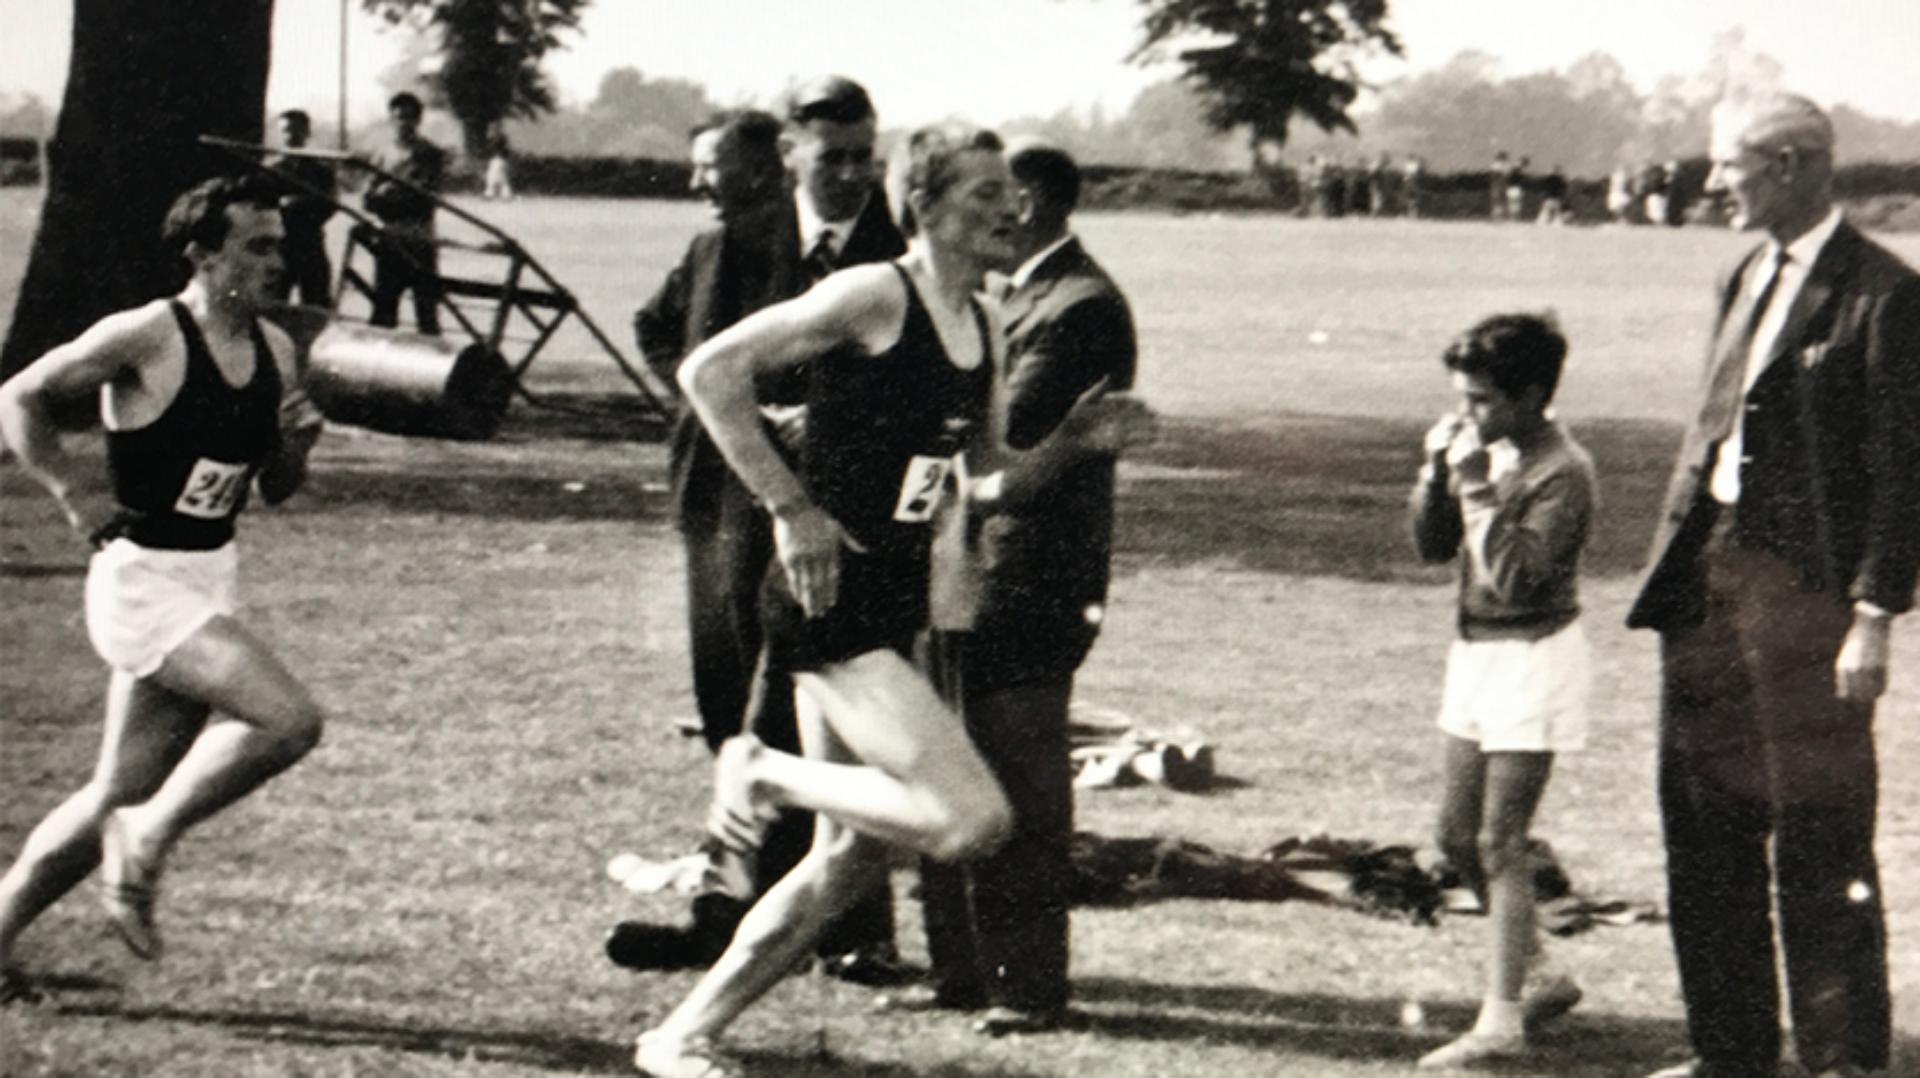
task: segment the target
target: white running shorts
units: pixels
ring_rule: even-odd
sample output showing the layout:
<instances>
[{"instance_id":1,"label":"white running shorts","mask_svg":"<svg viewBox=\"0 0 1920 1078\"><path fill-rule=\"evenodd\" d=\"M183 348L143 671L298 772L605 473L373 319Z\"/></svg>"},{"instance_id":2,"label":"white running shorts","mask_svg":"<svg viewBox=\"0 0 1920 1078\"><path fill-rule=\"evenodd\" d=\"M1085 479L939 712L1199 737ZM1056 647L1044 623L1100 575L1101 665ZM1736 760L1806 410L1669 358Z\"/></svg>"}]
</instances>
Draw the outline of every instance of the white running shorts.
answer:
<instances>
[{"instance_id":1,"label":"white running shorts","mask_svg":"<svg viewBox=\"0 0 1920 1078\"><path fill-rule=\"evenodd\" d=\"M230 542L212 551L185 551L145 548L125 539L116 539L92 556L86 581L85 608L88 635L96 651L111 666L141 679L155 673L174 649L216 616L234 614L238 604L238 560L236 546Z\"/></svg>"}]
</instances>

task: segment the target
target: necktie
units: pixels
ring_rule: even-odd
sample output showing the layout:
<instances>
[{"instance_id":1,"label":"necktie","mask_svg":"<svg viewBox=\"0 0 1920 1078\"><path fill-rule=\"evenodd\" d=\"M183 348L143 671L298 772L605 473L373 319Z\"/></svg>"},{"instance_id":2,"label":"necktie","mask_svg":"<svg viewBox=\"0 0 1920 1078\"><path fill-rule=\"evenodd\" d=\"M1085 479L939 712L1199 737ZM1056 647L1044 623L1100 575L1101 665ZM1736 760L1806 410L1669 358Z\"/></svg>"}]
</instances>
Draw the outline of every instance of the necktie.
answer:
<instances>
[{"instance_id":1,"label":"necktie","mask_svg":"<svg viewBox=\"0 0 1920 1078\"><path fill-rule=\"evenodd\" d=\"M1712 411L1711 417L1703 415L1703 429L1716 442L1708 486L1715 500L1728 505L1737 503L1741 487L1740 462L1744 452L1743 406L1756 333L1776 292L1787 258L1784 250L1779 250L1769 268L1771 272L1738 334L1720 356L1707 408ZM1716 426L1705 426L1709 417Z\"/></svg>"},{"instance_id":2,"label":"necktie","mask_svg":"<svg viewBox=\"0 0 1920 1078\"><path fill-rule=\"evenodd\" d=\"M1776 291L1782 275L1781 270L1788 259L1784 249L1779 249L1765 268L1768 275L1764 285L1735 333L1723 333L1698 425L1706 441L1711 444L1725 439L1734 428L1744 394L1747 370L1756 332Z\"/></svg>"},{"instance_id":3,"label":"necktie","mask_svg":"<svg viewBox=\"0 0 1920 1078\"><path fill-rule=\"evenodd\" d=\"M806 254L804 260L810 279L816 282L833 273L837 267L837 257L834 246L832 229L821 229L812 246Z\"/></svg>"}]
</instances>

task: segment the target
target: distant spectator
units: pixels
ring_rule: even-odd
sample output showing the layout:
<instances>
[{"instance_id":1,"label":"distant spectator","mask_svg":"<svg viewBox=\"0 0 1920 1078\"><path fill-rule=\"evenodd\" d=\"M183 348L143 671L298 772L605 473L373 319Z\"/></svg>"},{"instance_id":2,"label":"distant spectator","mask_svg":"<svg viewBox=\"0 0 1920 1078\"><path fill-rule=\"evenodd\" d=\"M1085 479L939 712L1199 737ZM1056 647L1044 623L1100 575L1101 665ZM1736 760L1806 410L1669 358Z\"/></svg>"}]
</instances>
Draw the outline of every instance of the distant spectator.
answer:
<instances>
[{"instance_id":1,"label":"distant spectator","mask_svg":"<svg viewBox=\"0 0 1920 1078\"><path fill-rule=\"evenodd\" d=\"M1506 192L1509 180L1513 175L1513 164L1504 150L1496 152L1490 169L1489 192L1489 217L1496 221L1508 219L1510 215Z\"/></svg>"},{"instance_id":2,"label":"distant spectator","mask_svg":"<svg viewBox=\"0 0 1920 1078\"><path fill-rule=\"evenodd\" d=\"M390 99L388 109L391 125L386 137L364 156L378 169L363 195L363 207L382 222L378 235L363 233L375 256L371 325L389 327L397 325L401 296L412 291L416 322L419 332L436 335L440 332L438 309L442 294L438 266L438 248L434 222L438 193L445 177L447 152L418 133L424 107L417 96L403 91Z\"/></svg>"},{"instance_id":3,"label":"distant spectator","mask_svg":"<svg viewBox=\"0 0 1920 1078\"><path fill-rule=\"evenodd\" d=\"M1565 204L1568 191L1568 182L1560 166L1556 164L1541 182L1541 206L1536 222L1542 225L1563 225L1568 221Z\"/></svg>"},{"instance_id":4,"label":"distant spectator","mask_svg":"<svg viewBox=\"0 0 1920 1078\"><path fill-rule=\"evenodd\" d=\"M1368 173L1370 209L1373 216L1384 216L1391 212L1396 192L1397 178L1389 155L1383 152L1373 161Z\"/></svg>"},{"instance_id":5,"label":"distant spectator","mask_svg":"<svg viewBox=\"0 0 1920 1078\"><path fill-rule=\"evenodd\" d=\"M1322 174L1320 206L1324 217L1337 217L1344 215L1346 204L1346 192L1348 180L1345 169L1336 158L1329 156L1324 163Z\"/></svg>"},{"instance_id":6,"label":"distant spectator","mask_svg":"<svg viewBox=\"0 0 1920 1078\"><path fill-rule=\"evenodd\" d=\"M1372 162L1364 155L1355 155L1347 186L1347 207L1350 214L1357 217L1368 216L1372 211L1372 197L1375 181Z\"/></svg>"},{"instance_id":7,"label":"distant spectator","mask_svg":"<svg viewBox=\"0 0 1920 1078\"><path fill-rule=\"evenodd\" d=\"M282 298L296 297L299 304L325 307L331 305L331 266L325 244L324 225L335 212L336 177L331 164L314 157L282 153L270 155L263 162L278 180L280 209L285 236L281 244L285 266ZM283 111L277 119L285 149L297 152L305 147L311 134L310 116L300 109Z\"/></svg>"},{"instance_id":8,"label":"distant spectator","mask_svg":"<svg viewBox=\"0 0 1920 1078\"><path fill-rule=\"evenodd\" d=\"M490 200L511 201L515 196L510 177L511 168L510 146L503 133L496 130L491 142L489 158L485 168L483 197Z\"/></svg>"},{"instance_id":9,"label":"distant spectator","mask_svg":"<svg viewBox=\"0 0 1920 1078\"><path fill-rule=\"evenodd\" d=\"M1424 158L1414 153L1406 156L1402 164L1402 181L1401 185L1402 205L1405 216L1412 218L1422 217L1425 174Z\"/></svg>"},{"instance_id":10,"label":"distant spectator","mask_svg":"<svg viewBox=\"0 0 1920 1078\"><path fill-rule=\"evenodd\" d=\"M1321 199L1324 165L1318 154L1310 154L1297 174L1299 188L1297 211L1299 216L1305 217L1322 215Z\"/></svg>"},{"instance_id":11,"label":"distant spectator","mask_svg":"<svg viewBox=\"0 0 1920 1078\"><path fill-rule=\"evenodd\" d=\"M1632 209L1634 201L1634 187L1632 171L1623 161L1616 164L1609 178L1606 200L1606 209L1612 221L1617 224L1632 224Z\"/></svg>"},{"instance_id":12,"label":"distant spectator","mask_svg":"<svg viewBox=\"0 0 1920 1078\"><path fill-rule=\"evenodd\" d=\"M1522 221L1527 219L1526 207L1527 169L1531 160L1523 155L1513 164L1509 173L1505 178L1504 192L1507 205L1507 216L1509 220Z\"/></svg>"},{"instance_id":13,"label":"distant spectator","mask_svg":"<svg viewBox=\"0 0 1920 1078\"><path fill-rule=\"evenodd\" d=\"M1639 191L1645 222L1656 225L1666 223L1669 211L1669 179L1667 171L1659 164L1649 162L1642 171Z\"/></svg>"}]
</instances>

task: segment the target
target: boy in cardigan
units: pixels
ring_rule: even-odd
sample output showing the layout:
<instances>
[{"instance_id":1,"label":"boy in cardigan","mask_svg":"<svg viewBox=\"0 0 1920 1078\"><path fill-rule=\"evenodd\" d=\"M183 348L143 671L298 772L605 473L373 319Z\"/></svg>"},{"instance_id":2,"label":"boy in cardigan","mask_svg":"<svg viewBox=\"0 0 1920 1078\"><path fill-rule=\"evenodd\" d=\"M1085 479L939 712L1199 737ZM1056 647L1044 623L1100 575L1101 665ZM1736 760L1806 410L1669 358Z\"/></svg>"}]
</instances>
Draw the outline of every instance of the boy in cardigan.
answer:
<instances>
[{"instance_id":1,"label":"boy in cardigan","mask_svg":"<svg viewBox=\"0 0 1920 1078\"><path fill-rule=\"evenodd\" d=\"M1538 954L1527 834L1557 752L1583 748L1586 734L1589 648L1578 619L1576 572L1595 506L1595 477L1590 457L1547 412L1562 370L1567 344L1548 318L1515 314L1486 318L1453 343L1442 356L1461 406L1436 424L1425 438L1425 462L1412 497L1414 538L1421 558L1433 564L1460 556L1459 636L1450 651L1439 724L1445 736L1445 792L1438 820L1438 845L1476 890L1489 914L1491 944L1482 1006L1474 1029L1420 1059L1422 1069L1471 1066L1524 1054L1527 1026L1564 1013L1578 1001L1580 989L1565 977L1544 978L1523 996L1529 968Z\"/></svg>"}]
</instances>

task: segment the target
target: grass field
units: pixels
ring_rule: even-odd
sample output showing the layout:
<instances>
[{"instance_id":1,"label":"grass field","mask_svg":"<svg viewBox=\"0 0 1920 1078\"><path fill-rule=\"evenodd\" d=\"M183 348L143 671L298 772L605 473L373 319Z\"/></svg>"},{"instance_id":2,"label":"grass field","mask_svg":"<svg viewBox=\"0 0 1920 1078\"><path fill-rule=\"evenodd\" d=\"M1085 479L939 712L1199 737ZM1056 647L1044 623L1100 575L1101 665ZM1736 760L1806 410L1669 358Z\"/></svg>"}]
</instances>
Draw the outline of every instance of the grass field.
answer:
<instances>
[{"instance_id":1,"label":"grass field","mask_svg":"<svg viewBox=\"0 0 1920 1078\"><path fill-rule=\"evenodd\" d=\"M279 643L334 716L325 744L302 766L195 834L175 855L162 914L170 949L164 964L141 966L107 936L86 892L57 907L24 939L20 959L55 990L52 1006L0 1012L0 1075L522 1075L627 1073L631 1037L681 996L691 976L632 976L600 960L600 935L614 919L681 917L679 899L628 897L600 875L617 850L680 851L695 842L706 796L706 755L670 730L689 711L678 544L667 521L661 446L547 436L519 415L494 442L467 446L330 430L305 495L246 522L249 619ZM1201 796L1147 788L1084 794L1081 826L1111 836L1171 834L1246 854L1298 832L1421 842L1438 793L1433 712L1451 617L1449 574L1414 565L1399 517L1421 430L1447 397L1435 356L1450 334L1492 309L1554 306L1575 344L1561 409L1598 456L1607 504L1584 581L1600 680L1593 749L1560 762L1539 825L1583 891L1657 901L1662 860L1652 794L1653 640L1618 628L1701 352L1711 273L1741 242L1725 234L1137 215L1089 217L1082 232L1131 295L1143 337L1142 391L1168 418L1162 443L1123 467L1118 571L1108 631L1081 677L1079 696L1160 731L1190 730L1215 743L1228 782ZM738 1024L733 1042L761 1075L1389 1075L1471 1019L1481 923L1467 918L1419 929L1324 906L1179 900L1075 915L1077 1030L984 1043L951 1021L870 1014L867 992L809 976L792 978ZM0 474L0 855L12 856L32 823L91 766L104 676L78 620L83 554L36 487ZM1556 945L1589 992L1529 1073L1597 1078L1644 1073L1685 1042L1664 927L1601 927ZM701 219L691 205L525 201L498 211L623 345L631 312ZM1901 632L1883 730L1882 837L1903 1075L1920 1070L1920 771L1901 765L1919 753L1920 643ZM0 311L9 311L33 216L22 192L0 190ZM533 372L546 385L617 388L618 376L566 339ZM921 954L916 906L902 902L902 944ZM1404 1001L1425 1002L1427 1027L1400 1024Z\"/></svg>"}]
</instances>

